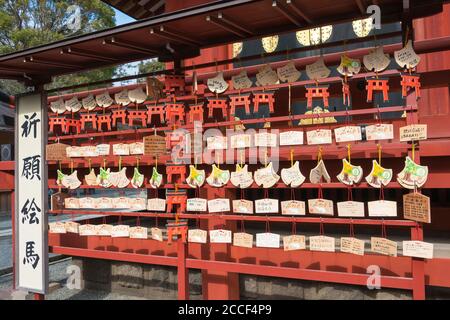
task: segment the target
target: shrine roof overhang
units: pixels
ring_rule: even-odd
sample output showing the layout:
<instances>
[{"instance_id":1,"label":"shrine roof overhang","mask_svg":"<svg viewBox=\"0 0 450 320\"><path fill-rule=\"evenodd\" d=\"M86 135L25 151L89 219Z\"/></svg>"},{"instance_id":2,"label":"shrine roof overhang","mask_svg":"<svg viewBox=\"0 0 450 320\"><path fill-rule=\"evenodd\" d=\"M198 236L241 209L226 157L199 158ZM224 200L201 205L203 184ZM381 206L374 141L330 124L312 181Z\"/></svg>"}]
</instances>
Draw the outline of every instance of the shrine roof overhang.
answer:
<instances>
[{"instance_id":1,"label":"shrine roof overhang","mask_svg":"<svg viewBox=\"0 0 450 320\"><path fill-rule=\"evenodd\" d=\"M164 12L166 0L101 0L104 2L118 10L136 19L144 19Z\"/></svg>"},{"instance_id":2,"label":"shrine roof overhang","mask_svg":"<svg viewBox=\"0 0 450 320\"><path fill-rule=\"evenodd\" d=\"M109 29L103 30L0 56L0 78L21 80L33 84L50 82L51 77L157 57L162 61L169 61L196 56L200 53L199 49L265 36L306 29L323 25L339 23L367 17L362 0L233 0L225 1L221 0L152 17ZM376 0L372 2L380 6L382 23L401 21L405 14L403 7L404 0ZM407 13L410 18L417 18L442 12L443 0L417 0L411 2Z\"/></svg>"}]
</instances>

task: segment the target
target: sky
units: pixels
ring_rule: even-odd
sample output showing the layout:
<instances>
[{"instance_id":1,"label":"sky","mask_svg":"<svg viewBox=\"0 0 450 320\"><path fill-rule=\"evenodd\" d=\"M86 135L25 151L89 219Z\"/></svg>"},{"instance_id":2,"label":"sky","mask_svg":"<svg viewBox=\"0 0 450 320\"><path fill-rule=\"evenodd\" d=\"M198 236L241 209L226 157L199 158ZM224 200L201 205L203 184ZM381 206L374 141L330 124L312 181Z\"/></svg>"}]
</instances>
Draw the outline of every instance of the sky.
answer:
<instances>
[{"instance_id":1,"label":"sky","mask_svg":"<svg viewBox=\"0 0 450 320\"><path fill-rule=\"evenodd\" d=\"M115 16L117 25L120 25L136 21L135 19L125 14L118 10L113 8L115 12ZM132 75L137 74L138 72L137 66L137 62L133 63L130 63L123 66L126 70L127 74Z\"/></svg>"}]
</instances>

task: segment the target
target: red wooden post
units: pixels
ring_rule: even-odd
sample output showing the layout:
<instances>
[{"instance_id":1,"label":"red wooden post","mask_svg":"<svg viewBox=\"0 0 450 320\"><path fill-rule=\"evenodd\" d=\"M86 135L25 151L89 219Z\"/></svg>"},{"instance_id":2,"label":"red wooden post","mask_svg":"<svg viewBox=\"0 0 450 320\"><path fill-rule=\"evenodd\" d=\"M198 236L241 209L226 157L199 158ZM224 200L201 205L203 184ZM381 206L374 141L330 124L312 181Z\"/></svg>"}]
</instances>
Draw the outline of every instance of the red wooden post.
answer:
<instances>
[{"instance_id":1,"label":"red wooden post","mask_svg":"<svg viewBox=\"0 0 450 320\"><path fill-rule=\"evenodd\" d=\"M425 263L424 259L420 258L411 258L412 262L412 267L413 289L413 300L425 300ZM411 228L411 239L414 240L423 241L423 229L421 225L417 225L419 226Z\"/></svg>"},{"instance_id":2,"label":"red wooden post","mask_svg":"<svg viewBox=\"0 0 450 320\"><path fill-rule=\"evenodd\" d=\"M177 273L178 283L178 300L189 300L189 273L186 267L187 247L187 243L182 240L182 238L178 238L177 243L177 253L178 257L177 262L178 275Z\"/></svg>"},{"instance_id":3,"label":"red wooden post","mask_svg":"<svg viewBox=\"0 0 450 320\"><path fill-rule=\"evenodd\" d=\"M15 282L16 277L15 266L16 268L15 261L15 212L15 191L13 190L11 194L11 210L12 238L12 261L13 281L13 288L15 291L16 287L16 280Z\"/></svg>"}]
</instances>

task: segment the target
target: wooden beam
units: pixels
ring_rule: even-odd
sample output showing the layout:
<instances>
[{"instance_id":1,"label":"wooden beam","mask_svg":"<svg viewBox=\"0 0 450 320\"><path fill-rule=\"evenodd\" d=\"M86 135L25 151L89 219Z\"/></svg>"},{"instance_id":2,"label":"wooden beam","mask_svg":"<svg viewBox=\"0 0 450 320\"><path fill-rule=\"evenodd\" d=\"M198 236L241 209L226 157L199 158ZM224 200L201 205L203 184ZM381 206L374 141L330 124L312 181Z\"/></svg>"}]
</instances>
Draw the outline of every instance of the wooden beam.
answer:
<instances>
[{"instance_id":1,"label":"wooden beam","mask_svg":"<svg viewBox=\"0 0 450 320\"><path fill-rule=\"evenodd\" d=\"M66 49L63 49L59 52L62 54L69 54L71 55L84 57L96 59L102 61L107 61L114 62L118 61L117 59L101 55L98 53L87 50L79 49L70 47Z\"/></svg>"},{"instance_id":2,"label":"wooden beam","mask_svg":"<svg viewBox=\"0 0 450 320\"><path fill-rule=\"evenodd\" d=\"M208 16L206 17L206 21L208 21L218 26L223 29L232 33L242 38L246 38L254 34L246 28L225 17L222 13L219 13L217 17L213 16Z\"/></svg>"},{"instance_id":3,"label":"wooden beam","mask_svg":"<svg viewBox=\"0 0 450 320\"><path fill-rule=\"evenodd\" d=\"M176 32L168 29L167 27L161 26L158 28L152 28L150 29L150 33L166 39L172 41L181 43L192 46L200 46L203 44L198 41Z\"/></svg>"},{"instance_id":4,"label":"wooden beam","mask_svg":"<svg viewBox=\"0 0 450 320\"><path fill-rule=\"evenodd\" d=\"M308 17L298 6L293 0L287 0L286 2L290 7L296 14L304 19L304 20L310 24L314 23L313 22L313 20Z\"/></svg>"},{"instance_id":5,"label":"wooden beam","mask_svg":"<svg viewBox=\"0 0 450 320\"><path fill-rule=\"evenodd\" d=\"M274 0L272 3L272 7L273 7L278 10L278 11L298 27L302 27L303 25L296 16L285 7L282 5L281 5L279 0Z\"/></svg>"},{"instance_id":6,"label":"wooden beam","mask_svg":"<svg viewBox=\"0 0 450 320\"><path fill-rule=\"evenodd\" d=\"M79 66L77 65L52 61L42 59L31 56L32 57L28 57L24 58L23 62L26 63L33 63L51 66L54 67L63 68L67 68L71 69L74 68L78 68Z\"/></svg>"},{"instance_id":7,"label":"wooden beam","mask_svg":"<svg viewBox=\"0 0 450 320\"><path fill-rule=\"evenodd\" d=\"M364 5L362 2L362 0L355 0L356 3L359 9L360 13L364 15L366 12Z\"/></svg>"},{"instance_id":8,"label":"wooden beam","mask_svg":"<svg viewBox=\"0 0 450 320\"><path fill-rule=\"evenodd\" d=\"M103 44L107 44L129 49L137 51L143 53L151 55L157 55L159 54L158 50L146 48L140 45L133 42L118 39L114 37L110 37L112 38L105 39L103 40Z\"/></svg>"}]
</instances>

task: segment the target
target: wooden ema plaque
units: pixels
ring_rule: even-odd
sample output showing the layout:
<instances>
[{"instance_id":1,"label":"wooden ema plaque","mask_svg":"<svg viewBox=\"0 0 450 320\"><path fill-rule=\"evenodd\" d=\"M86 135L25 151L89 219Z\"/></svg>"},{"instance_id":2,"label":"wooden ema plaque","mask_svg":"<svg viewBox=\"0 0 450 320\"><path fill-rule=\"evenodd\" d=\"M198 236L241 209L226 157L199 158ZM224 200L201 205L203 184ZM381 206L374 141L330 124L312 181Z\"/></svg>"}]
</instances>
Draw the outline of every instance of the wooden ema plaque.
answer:
<instances>
[{"instance_id":1,"label":"wooden ema plaque","mask_svg":"<svg viewBox=\"0 0 450 320\"><path fill-rule=\"evenodd\" d=\"M157 156L162 155L166 153L166 142L164 137L156 135L151 135L153 136L148 136L143 138L144 144L144 155Z\"/></svg>"},{"instance_id":2,"label":"wooden ema plaque","mask_svg":"<svg viewBox=\"0 0 450 320\"><path fill-rule=\"evenodd\" d=\"M410 220L426 223L431 223L430 204L430 198L426 196L419 193L411 193L403 195L403 208L404 218Z\"/></svg>"},{"instance_id":3,"label":"wooden ema plaque","mask_svg":"<svg viewBox=\"0 0 450 320\"><path fill-rule=\"evenodd\" d=\"M70 146L69 145L60 143L56 143L52 144L48 144L46 147L46 160L49 161L63 161L68 160L66 152L66 148Z\"/></svg>"}]
</instances>

